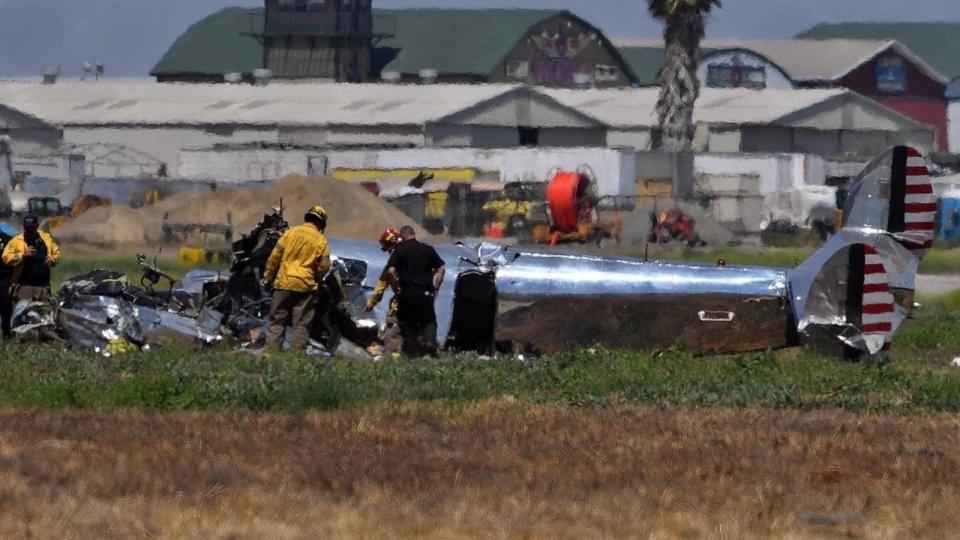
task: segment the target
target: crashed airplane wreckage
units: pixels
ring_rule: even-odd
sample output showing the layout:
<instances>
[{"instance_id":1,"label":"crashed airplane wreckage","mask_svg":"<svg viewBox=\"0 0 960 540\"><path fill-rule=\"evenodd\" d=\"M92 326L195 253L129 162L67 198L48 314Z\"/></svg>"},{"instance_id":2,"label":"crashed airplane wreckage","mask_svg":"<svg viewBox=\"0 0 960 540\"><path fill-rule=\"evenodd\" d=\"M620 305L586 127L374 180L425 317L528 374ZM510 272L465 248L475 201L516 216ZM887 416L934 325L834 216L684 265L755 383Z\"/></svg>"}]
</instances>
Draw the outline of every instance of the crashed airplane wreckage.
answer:
<instances>
[{"instance_id":1,"label":"crashed airplane wreckage","mask_svg":"<svg viewBox=\"0 0 960 540\"><path fill-rule=\"evenodd\" d=\"M437 249L447 265L448 276L436 300L439 342L448 350L486 353L523 350L549 354L599 344L610 348L651 350L676 344L704 352L741 352L811 343L849 358L883 358L897 330L914 309L914 280L919 263L932 244L937 203L923 158L912 148L898 146L873 159L854 183L845 207L843 228L797 269L699 265L547 251L531 251L487 244L442 246ZM107 352L121 344L214 343L225 340L256 344L263 332L270 296L258 285L267 257L287 225L279 208L234 245L234 262L230 274L196 270L177 283L146 262L141 287L132 286L115 273L99 272L67 281L57 295L58 306L45 317L20 315L20 333L43 327L62 339ZM324 304L314 333L315 343L334 353L366 356L365 350L374 350L390 304L383 301L373 313L364 313L364 303L388 259L376 242L329 239L335 262L324 282ZM165 278L172 285L160 293L152 287Z\"/></svg>"}]
</instances>

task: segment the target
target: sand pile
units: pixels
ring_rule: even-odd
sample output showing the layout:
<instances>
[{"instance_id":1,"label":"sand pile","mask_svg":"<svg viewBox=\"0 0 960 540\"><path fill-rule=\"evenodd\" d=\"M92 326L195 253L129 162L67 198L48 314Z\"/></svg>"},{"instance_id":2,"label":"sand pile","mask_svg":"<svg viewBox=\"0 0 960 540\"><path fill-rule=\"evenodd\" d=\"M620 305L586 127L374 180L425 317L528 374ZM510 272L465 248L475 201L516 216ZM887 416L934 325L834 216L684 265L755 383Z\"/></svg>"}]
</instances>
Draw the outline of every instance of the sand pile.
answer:
<instances>
[{"instance_id":1,"label":"sand pile","mask_svg":"<svg viewBox=\"0 0 960 540\"><path fill-rule=\"evenodd\" d=\"M385 228L408 224L411 220L398 209L367 191L361 186L326 178L289 175L268 187L258 189L230 187L202 193L181 193L162 200L154 205L136 210L123 207L96 208L54 230L54 234L62 240L104 246L130 244L159 243L162 239L162 223L165 214L173 223L226 223L228 213L232 220L235 237L252 229L282 198L286 218L293 225L301 223L303 214L314 204L323 204L329 214L327 235L360 239L377 239Z\"/></svg>"},{"instance_id":2,"label":"sand pile","mask_svg":"<svg viewBox=\"0 0 960 540\"><path fill-rule=\"evenodd\" d=\"M62 243L75 243L88 244L98 247L111 247L119 245L142 245L150 242L148 235L158 239L161 234L161 224L162 220L150 213L123 206L94 208L50 232Z\"/></svg>"}]
</instances>

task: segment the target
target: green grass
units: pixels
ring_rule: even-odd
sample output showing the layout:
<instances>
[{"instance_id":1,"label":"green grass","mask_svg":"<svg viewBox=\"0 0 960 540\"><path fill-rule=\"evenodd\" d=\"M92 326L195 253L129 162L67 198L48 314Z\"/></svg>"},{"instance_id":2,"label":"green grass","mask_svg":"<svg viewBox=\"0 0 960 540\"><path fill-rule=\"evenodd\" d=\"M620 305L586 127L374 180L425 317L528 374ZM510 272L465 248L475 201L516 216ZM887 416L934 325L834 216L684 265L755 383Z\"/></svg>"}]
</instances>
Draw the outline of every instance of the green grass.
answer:
<instances>
[{"instance_id":1,"label":"green grass","mask_svg":"<svg viewBox=\"0 0 960 540\"><path fill-rule=\"evenodd\" d=\"M53 273L53 287L55 291L64 280L98 269L114 270L125 273L130 281L138 283L142 272L137 262L136 253L122 254L110 254L103 256L87 253L73 254L66 252L63 256L61 262L55 269ZM184 264L177 258L165 254L163 257L158 258L157 263L160 269L168 273L175 278L181 277L189 270L197 267ZM225 268L229 265L220 264L202 265L208 268ZM149 262L153 263L153 254L149 254Z\"/></svg>"},{"instance_id":2,"label":"green grass","mask_svg":"<svg viewBox=\"0 0 960 540\"><path fill-rule=\"evenodd\" d=\"M647 406L697 408L702 407L802 409L835 408L863 411L960 411L960 372L917 369L916 365L862 365L821 358L806 352L788 361L771 352L716 358L698 358L679 350L657 356L611 351L573 353L533 362L520 362L513 359L480 360L472 357L382 363L315 360L285 354L268 360L239 355L185 351L155 351L106 359L79 352L65 352L47 348L6 349L0 365L0 405L11 407L71 408L128 407L167 410L234 408L283 411L365 407L384 403L418 401L459 403L510 396L525 402L594 407Z\"/></svg>"},{"instance_id":3,"label":"green grass","mask_svg":"<svg viewBox=\"0 0 960 540\"><path fill-rule=\"evenodd\" d=\"M920 272L927 274L960 274L960 252L953 250L932 249L922 262L920 266Z\"/></svg>"},{"instance_id":4,"label":"green grass","mask_svg":"<svg viewBox=\"0 0 960 540\"><path fill-rule=\"evenodd\" d=\"M428 360L376 363L313 359L288 354L266 359L224 351L154 350L105 359L85 352L47 347L7 347L0 355L0 406L55 408L135 407L156 410L214 409L233 408L276 411L374 407L389 403L436 402L458 406L471 402L509 397L526 403L589 407L773 408L802 410L836 408L858 411L960 411L960 369L947 367L950 359L960 353L960 312L936 302L915 321L909 321L896 340L893 361L888 364L858 364L822 357L804 349L717 357L698 357L679 349L657 355L599 349L575 352L530 362L507 358L483 360L469 354Z\"/></svg>"}]
</instances>

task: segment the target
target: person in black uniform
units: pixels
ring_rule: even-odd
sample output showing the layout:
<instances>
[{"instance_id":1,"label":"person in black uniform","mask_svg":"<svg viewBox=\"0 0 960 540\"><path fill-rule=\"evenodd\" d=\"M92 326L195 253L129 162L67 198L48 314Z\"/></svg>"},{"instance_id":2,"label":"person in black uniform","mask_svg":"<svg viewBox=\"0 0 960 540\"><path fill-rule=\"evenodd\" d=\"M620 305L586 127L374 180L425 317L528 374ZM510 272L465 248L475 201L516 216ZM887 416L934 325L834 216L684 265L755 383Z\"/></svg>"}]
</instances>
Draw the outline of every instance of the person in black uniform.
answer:
<instances>
[{"instance_id":1,"label":"person in black uniform","mask_svg":"<svg viewBox=\"0 0 960 540\"><path fill-rule=\"evenodd\" d=\"M403 344L403 353L409 357L418 357L424 354L436 355L437 349L436 339L437 327L434 300L442 284L445 273L445 264L432 246L417 241L415 230L410 226L403 226L400 232L403 242L392 254L387 264L387 271L390 282L398 285L398 317Z\"/></svg>"}]
</instances>

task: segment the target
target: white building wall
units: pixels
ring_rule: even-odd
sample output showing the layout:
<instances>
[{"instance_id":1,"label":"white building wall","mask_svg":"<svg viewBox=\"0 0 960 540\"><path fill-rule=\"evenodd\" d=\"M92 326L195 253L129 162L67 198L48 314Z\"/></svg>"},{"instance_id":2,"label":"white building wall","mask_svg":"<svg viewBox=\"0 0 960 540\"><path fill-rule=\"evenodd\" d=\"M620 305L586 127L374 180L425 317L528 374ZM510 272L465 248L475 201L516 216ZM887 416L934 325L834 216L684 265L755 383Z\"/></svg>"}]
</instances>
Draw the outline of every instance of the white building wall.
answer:
<instances>
[{"instance_id":1,"label":"white building wall","mask_svg":"<svg viewBox=\"0 0 960 540\"><path fill-rule=\"evenodd\" d=\"M716 128L710 127L709 138L707 150L710 152L740 152L742 149L742 137L740 129L722 128Z\"/></svg>"},{"instance_id":2,"label":"white building wall","mask_svg":"<svg viewBox=\"0 0 960 540\"><path fill-rule=\"evenodd\" d=\"M28 117L18 112L0 106L0 134L5 134L9 136L12 143L14 155L23 156L29 156L48 155L54 152L61 146L62 132L58 129Z\"/></svg>"},{"instance_id":3,"label":"white building wall","mask_svg":"<svg viewBox=\"0 0 960 540\"><path fill-rule=\"evenodd\" d=\"M327 144L339 144L343 145L352 144L385 145L403 145L424 146L425 140L423 129L418 126L377 126L368 128L346 127L333 127L327 128Z\"/></svg>"},{"instance_id":4,"label":"white building wall","mask_svg":"<svg viewBox=\"0 0 960 540\"><path fill-rule=\"evenodd\" d=\"M632 130L610 129L607 133L606 144L610 147L629 147L639 151L651 150L652 142L651 133L648 128Z\"/></svg>"},{"instance_id":5,"label":"white building wall","mask_svg":"<svg viewBox=\"0 0 960 540\"><path fill-rule=\"evenodd\" d=\"M289 174L308 174L309 155L323 155L323 152L313 152L296 149L289 150L269 149L217 150L183 151L180 156L179 176L185 178L211 180L226 182L240 182L278 179Z\"/></svg>"},{"instance_id":6,"label":"white building wall","mask_svg":"<svg viewBox=\"0 0 960 540\"><path fill-rule=\"evenodd\" d=\"M819 210L831 209L835 204L834 188L825 186L825 162L821 157L802 154L696 154L694 162L694 176L698 195L716 198L711 203L713 213L718 219L722 216L738 216L744 232L758 232L774 220L783 219L800 224L806 224L810 216Z\"/></svg>"},{"instance_id":7,"label":"white building wall","mask_svg":"<svg viewBox=\"0 0 960 540\"><path fill-rule=\"evenodd\" d=\"M64 129L64 144L114 143L121 144L149 155L166 164L169 175L175 175L180 168L179 153L187 148L208 147L218 144L234 144L260 142L278 143L278 133L276 128L246 128L216 127L206 128L186 126L154 127L138 127L122 128L106 126L90 126L86 127L68 127Z\"/></svg>"}]
</instances>

